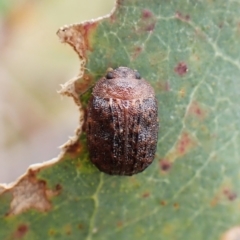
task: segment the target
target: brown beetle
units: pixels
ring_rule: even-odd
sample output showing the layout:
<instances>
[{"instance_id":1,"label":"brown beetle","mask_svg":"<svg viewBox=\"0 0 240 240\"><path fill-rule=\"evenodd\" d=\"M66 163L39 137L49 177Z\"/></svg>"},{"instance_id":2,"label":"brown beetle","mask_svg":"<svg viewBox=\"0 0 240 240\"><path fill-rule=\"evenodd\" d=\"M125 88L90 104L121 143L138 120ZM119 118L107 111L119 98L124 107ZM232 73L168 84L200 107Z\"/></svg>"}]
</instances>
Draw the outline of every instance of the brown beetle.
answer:
<instances>
[{"instance_id":1,"label":"brown beetle","mask_svg":"<svg viewBox=\"0 0 240 240\"><path fill-rule=\"evenodd\" d=\"M108 71L106 75L97 82L93 90L91 98L88 105L87 122L86 126L88 147L90 152L90 159L96 165L99 170L112 175L132 175L141 172L151 164L154 158L157 143L158 133L158 111L157 102L154 91L148 82L141 78L140 74L136 71L126 67L120 67L116 69Z\"/></svg>"}]
</instances>

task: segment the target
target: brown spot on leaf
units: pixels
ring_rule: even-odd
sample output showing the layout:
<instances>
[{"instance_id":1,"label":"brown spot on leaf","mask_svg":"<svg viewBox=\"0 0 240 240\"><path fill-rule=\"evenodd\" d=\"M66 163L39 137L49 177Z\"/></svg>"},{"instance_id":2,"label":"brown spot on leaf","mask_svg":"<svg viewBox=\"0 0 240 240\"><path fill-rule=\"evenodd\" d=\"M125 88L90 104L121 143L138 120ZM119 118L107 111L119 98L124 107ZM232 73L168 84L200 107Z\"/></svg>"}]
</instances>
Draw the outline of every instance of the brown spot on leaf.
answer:
<instances>
[{"instance_id":1,"label":"brown spot on leaf","mask_svg":"<svg viewBox=\"0 0 240 240\"><path fill-rule=\"evenodd\" d=\"M78 223L78 229L82 230L84 227L82 226L84 225L80 223L79 225Z\"/></svg>"},{"instance_id":2,"label":"brown spot on leaf","mask_svg":"<svg viewBox=\"0 0 240 240\"><path fill-rule=\"evenodd\" d=\"M178 11L177 11L175 15L176 18L182 21L187 22L190 20L190 15L187 14L185 15Z\"/></svg>"},{"instance_id":3,"label":"brown spot on leaf","mask_svg":"<svg viewBox=\"0 0 240 240\"><path fill-rule=\"evenodd\" d=\"M175 209L179 209L179 204L178 203L174 203L173 206Z\"/></svg>"},{"instance_id":4,"label":"brown spot on leaf","mask_svg":"<svg viewBox=\"0 0 240 240\"><path fill-rule=\"evenodd\" d=\"M64 230L66 234L67 235L71 235L72 231L71 225L67 224L69 225L64 226Z\"/></svg>"},{"instance_id":5,"label":"brown spot on leaf","mask_svg":"<svg viewBox=\"0 0 240 240\"><path fill-rule=\"evenodd\" d=\"M169 82L165 82L164 87L165 92L166 91L170 91L170 83Z\"/></svg>"},{"instance_id":6,"label":"brown spot on leaf","mask_svg":"<svg viewBox=\"0 0 240 240\"><path fill-rule=\"evenodd\" d=\"M145 28L146 31L150 31L149 32L154 30L156 22L151 22L153 23L148 24Z\"/></svg>"},{"instance_id":7,"label":"brown spot on leaf","mask_svg":"<svg viewBox=\"0 0 240 240\"><path fill-rule=\"evenodd\" d=\"M116 4L118 5L118 6L123 4L124 0L117 0Z\"/></svg>"},{"instance_id":8,"label":"brown spot on leaf","mask_svg":"<svg viewBox=\"0 0 240 240\"><path fill-rule=\"evenodd\" d=\"M110 22L110 23L114 24L115 23L117 18L116 17L116 12L113 12L110 16L109 18Z\"/></svg>"},{"instance_id":9,"label":"brown spot on leaf","mask_svg":"<svg viewBox=\"0 0 240 240\"><path fill-rule=\"evenodd\" d=\"M52 229L49 230L49 235L51 236L55 236L56 235L56 231Z\"/></svg>"},{"instance_id":10,"label":"brown spot on leaf","mask_svg":"<svg viewBox=\"0 0 240 240\"><path fill-rule=\"evenodd\" d=\"M223 193L228 200L230 201L234 201L237 197L237 194L232 190L227 188L223 190Z\"/></svg>"},{"instance_id":11,"label":"brown spot on leaf","mask_svg":"<svg viewBox=\"0 0 240 240\"><path fill-rule=\"evenodd\" d=\"M224 24L225 23L221 22L218 24L219 28L223 28Z\"/></svg>"},{"instance_id":12,"label":"brown spot on leaf","mask_svg":"<svg viewBox=\"0 0 240 240\"><path fill-rule=\"evenodd\" d=\"M178 95L180 98L184 98L186 95L186 91L184 87L182 88L178 91Z\"/></svg>"},{"instance_id":13,"label":"brown spot on leaf","mask_svg":"<svg viewBox=\"0 0 240 240\"><path fill-rule=\"evenodd\" d=\"M157 86L158 86L159 90L168 92L169 90L170 92L170 83L168 82L159 82Z\"/></svg>"},{"instance_id":14,"label":"brown spot on leaf","mask_svg":"<svg viewBox=\"0 0 240 240\"><path fill-rule=\"evenodd\" d=\"M24 237L27 233L29 228L28 227L26 224L21 224L21 226L20 224L14 234L14 239L20 239Z\"/></svg>"},{"instance_id":15,"label":"brown spot on leaf","mask_svg":"<svg viewBox=\"0 0 240 240\"><path fill-rule=\"evenodd\" d=\"M55 190L59 192L60 191L62 190L62 186L59 184L58 183L55 187Z\"/></svg>"},{"instance_id":16,"label":"brown spot on leaf","mask_svg":"<svg viewBox=\"0 0 240 240\"><path fill-rule=\"evenodd\" d=\"M239 240L240 238L240 226L235 226L229 229L222 235L221 240Z\"/></svg>"},{"instance_id":17,"label":"brown spot on leaf","mask_svg":"<svg viewBox=\"0 0 240 240\"><path fill-rule=\"evenodd\" d=\"M138 180L137 180L135 176L134 176L130 178L129 177L129 182L127 186L130 187L137 188L142 185L140 183Z\"/></svg>"},{"instance_id":18,"label":"brown spot on leaf","mask_svg":"<svg viewBox=\"0 0 240 240\"><path fill-rule=\"evenodd\" d=\"M168 58L167 53L167 52L162 49L163 50L159 49L158 50L158 51L153 52L149 58L148 57L148 62L151 67L156 69L157 73L157 75L163 75L161 74L166 71L161 67L159 67L163 64L161 64L164 60ZM163 83L163 78L162 80L158 80L158 81L162 81Z\"/></svg>"},{"instance_id":19,"label":"brown spot on leaf","mask_svg":"<svg viewBox=\"0 0 240 240\"><path fill-rule=\"evenodd\" d=\"M92 35L98 24L96 21L91 21L93 22L88 21L90 22L85 22L81 24L75 24L61 28L57 31L57 34L62 42L67 43L73 47L74 49L78 54L81 59L84 58L86 61L86 52L88 51L92 51Z\"/></svg>"},{"instance_id":20,"label":"brown spot on leaf","mask_svg":"<svg viewBox=\"0 0 240 240\"><path fill-rule=\"evenodd\" d=\"M167 204L167 202L163 200L159 203L163 206L166 206Z\"/></svg>"},{"instance_id":21,"label":"brown spot on leaf","mask_svg":"<svg viewBox=\"0 0 240 240\"><path fill-rule=\"evenodd\" d=\"M49 200L49 198L55 196L59 194L60 190L53 190L47 189L45 181L37 179L36 176L36 172L31 170L29 170L27 175L20 180L10 191L12 194L13 198L10 205L10 210L7 215L16 215L26 211L27 210L32 208L41 211L46 211L50 210L51 206L51 204Z\"/></svg>"},{"instance_id":22,"label":"brown spot on leaf","mask_svg":"<svg viewBox=\"0 0 240 240\"><path fill-rule=\"evenodd\" d=\"M183 132L180 137L179 141L178 141L176 149L177 149L177 153L180 155L183 155L187 153L190 149L191 148L195 145L195 142L187 132Z\"/></svg>"},{"instance_id":23,"label":"brown spot on leaf","mask_svg":"<svg viewBox=\"0 0 240 240\"><path fill-rule=\"evenodd\" d=\"M83 77L74 83L75 91L78 95L81 95L86 92L93 86L93 82L94 78L93 77L91 74L84 73Z\"/></svg>"},{"instance_id":24,"label":"brown spot on leaf","mask_svg":"<svg viewBox=\"0 0 240 240\"><path fill-rule=\"evenodd\" d=\"M88 22L81 24L82 28L79 28L82 30L80 30L83 36L85 42L86 48L86 50L88 50L92 51L91 40L90 36L91 38L94 30L95 32L96 26L97 28L98 22L96 21L94 22Z\"/></svg>"},{"instance_id":25,"label":"brown spot on leaf","mask_svg":"<svg viewBox=\"0 0 240 240\"><path fill-rule=\"evenodd\" d=\"M142 198L148 198L150 196L150 192L146 192L142 194Z\"/></svg>"},{"instance_id":26,"label":"brown spot on leaf","mask_svg":"<svg viewBox=\"0 0 240 240\"><path fill-rule=\"evenodd\" d=\"M237 199L237 194L233 189L233 187L231 181L226 181L228 182L224 182L224 184L220 186L219 190L218 190L213 198L210 203L211 206L214 207L218 204L222 202L230 201L231 202Z\"/></svg>"},{"instance_id":27,"label":"brown spot on leaf","mask_svg":"<svg viewBox=\"0 0 240 240\"><path fill-rule=\"evenodd\" d=\"M154 30L157 20L155 16L150 10L146 9L145 9L143 10L142 11L141 17L140 24L139 22L140 28L141 30L149 32Z\"/></svg>"},{"instance_id":28,"label":"brown spot on leaf","mask_svg":"<svg viewBox=\"0 0 240 240\"><path fill-rule=\"evenodd\" d=\"M206 117L206 113L201 106L197 101L193 101L190 106L189 109L189 114L193 115L200 119L201 120L202 120Z\"/></svg>"},{"instance_id":29,"label":"brown spot on leaf","mask_svg":"<svg viewBox=\"0 0 240 240\"><path fill-rule=\"evenodd\" d=\"M134 60L140 55L142 51L142 47L138 46L136 47L134 47L132 55L132 60Z\"/></svg>"},{"instance_id":30,"label":"brown spot on leaf","mask_svg":"<svg viewBox=\"0 0 240 240\"><path fill-rule=\"evenodd\" d=\"M36 176L39 171L40 170L35 170L29 169L27 173L28 174L28 178L31 179L37 178L36 177Z\"/></svg>"},{"instance_id":31,"label":"brown spot on leaf","mask_svg":"<svg viewBox=\"0 0 240 240\"><path fill-rule=\"evenodd\" d=\"M153 14L150 10L146 9L145 8L142 12L142 18L147 19L153 16Z\"/></svg>"},{"instance_id":32,"label":"brown spot on leaf","mask_svg":"<svg viewBox=\"0 0 240 240\"><path fill-rule=\"evenodd\" d=\"M219 198L218 197L214 197L211 201L210 203L211 207L215 207L218 203L219 202Z\"/></svg>"},{"instance_id":33,"label":"brown spot on leaf","mask_svg":"<svg viewBox=\"0 0 240 240\"><path fill-rule=\"evenodd\" d=\"M82 146L81 142L78 141L69 146L68 147L66 150L66 153L73 155L78 154L80 153L83 147Z\"/></svg>"},{"instance_id":34,"label":"brown spot on leaf","mask_svg":"<svg viewBox=\"0 0 240 240\"><path fill-rule=\"evenodd\" d=\"M197 143L197 142L191 135L191 134L186 131L183 131L180 136L173 148L168 152L164 158L165 161L167 161L172 164L177 158L181 157L187 153L193 148L196 147Z\"/></svg>"},{"instance_id":35,"label":"brown spot on leaf","mask_svg":"<svg viewBox=\"0 0 240 240\"><path fill-rule=\"evenodd\" d=\"M117 223L117 227L120 228L123 226L123 222L122 221L118 221Z\"/></svg>"},{"instance_id":36,"label":"brown spot on leaf","mask_svg":"<svg viewBox=\"0 0 240 240\"><path fill-rule=\"evenodd\" d=\"M172 163L165 159L161 159L163 160L160 160L160 169L164 172L165 172L169 171L172 165Z\"/></svg>"},{"instance_id":37,"label":"brown spot on leaf","mask_svg":"<svg viewBox=\"0 0 240 240\"><path fill-rule=\"evenodd\" d=\"M188 67L186 63L184 62L179 62L175 68L174 69L175 72L181 76L185 75L188 71Z\"/></svg>"},{"instance_id":38,"label":"brown spot on leaf","mask_svg":"<svg viewBox=\"0 0 240 240\"><path fill-rule=\"evenodd\" d=\"M83 130L84 126L85 116L85 112L83 108L84 107L79 107L80 114L79 123L80 124L78 128L76 129L75 133L75 137L69 139L69 141L62 146L61 147L63 151L65 154L66 156L69 148L71 149L73 144L74 145L75 145L72 150L72 151L70 149L70 154L73 153L72 154L76 153L74 152L74 148L76 151L76 147L78 149L77 145L80 144L78 143L79 141L79 137L81 134ZM77 144L76 146L75 144L76 142ZM78 98L79 100L79 97Z\"/></svg>"}]
</instances>

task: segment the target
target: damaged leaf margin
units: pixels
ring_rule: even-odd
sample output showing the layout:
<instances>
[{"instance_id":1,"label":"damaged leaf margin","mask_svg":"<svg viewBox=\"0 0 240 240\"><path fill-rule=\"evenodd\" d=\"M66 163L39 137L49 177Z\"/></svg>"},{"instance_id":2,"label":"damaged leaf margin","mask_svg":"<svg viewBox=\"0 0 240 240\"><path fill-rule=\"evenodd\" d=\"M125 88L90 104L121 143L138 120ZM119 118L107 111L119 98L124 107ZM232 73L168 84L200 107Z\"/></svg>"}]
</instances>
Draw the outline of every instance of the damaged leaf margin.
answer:
<instances>
[{"instance_id":1,"label":"damaged leaf margin","mask_svg":"<svg viewBox=\"0 0 240 240\"><path fill-rule=\"evenodd\" d=\"M79 125L75 131L75 135L69 139L66 143L61 146L61 151L58 157L48 161L31 165L28 169L26 173L19 177L15 182L7 184L0 183L0 196L9 192L12 198L9 211L4 215L8 216L20 214L30 209L34 209L43 212L49 211L52 207L51 202L52 197L59 195L61 191L61 186L57 185L52 189L48 189L46 181L38 178L37 174L42 170L53 166L70 154L73 155L78 154L81 147L79 143L79 139L81 135L84 122L84 111L79 96L87 91L91 86L90 78L85 73L86 68L85 67L87 60L87 51L91 51L91 38L99 22L112 16L116 10L119 2L117 1L115 6L111 13L93 20L83 22L79 24L66 25L60 28L57 32L58 37L62 43L66 43L73 47L73 48L80 58L80 67L79 74L65 83L60 85L61 89L57 92L61 94L72 97L79 109L80 114L79 119Z\"/></svg>"}]
</instances>

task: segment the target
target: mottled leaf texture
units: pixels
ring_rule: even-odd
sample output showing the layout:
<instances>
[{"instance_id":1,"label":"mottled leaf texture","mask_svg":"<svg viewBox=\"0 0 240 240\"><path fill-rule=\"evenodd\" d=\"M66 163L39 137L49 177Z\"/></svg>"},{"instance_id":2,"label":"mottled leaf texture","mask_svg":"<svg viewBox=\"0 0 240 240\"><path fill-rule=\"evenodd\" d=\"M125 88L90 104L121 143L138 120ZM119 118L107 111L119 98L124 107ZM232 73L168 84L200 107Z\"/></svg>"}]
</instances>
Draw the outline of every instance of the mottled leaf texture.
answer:
<instances>
[{"instance_id":1,"label":"mottled leaf texture","mask_svg":"<svg viewBox=\"0 0 240 240\"><path fill-rule=\"evenodd\" d=\"M62 41L71 44L82 60L80 75L63 86L63 93L73 96L81 111L80 124L76 138L69 141L64 147L60 158L44 164L31 167L26 174L13 185L0 187L0 239L25 239L29 240L58 239L84 239L88 240L133 239L147 240L151 239L168 240L235 240L240 238L240 169L240 109L238 100L240 88L240 0L206 0L198 1L176 0L119 0L113 13L107 17L78 25L74 25L60 29L58 33ZM95 83L106 71L109 67L114 68L119 66L126 66L137 70L155 89L158 101L160 125L158 145L155 160L144 172L130 177L112 176L99 172L90 161L86 143L86 136L82 128L84 109L89 98L91 89L81 96L81 105L78 96Z\"/></svg>"}]
</instances>

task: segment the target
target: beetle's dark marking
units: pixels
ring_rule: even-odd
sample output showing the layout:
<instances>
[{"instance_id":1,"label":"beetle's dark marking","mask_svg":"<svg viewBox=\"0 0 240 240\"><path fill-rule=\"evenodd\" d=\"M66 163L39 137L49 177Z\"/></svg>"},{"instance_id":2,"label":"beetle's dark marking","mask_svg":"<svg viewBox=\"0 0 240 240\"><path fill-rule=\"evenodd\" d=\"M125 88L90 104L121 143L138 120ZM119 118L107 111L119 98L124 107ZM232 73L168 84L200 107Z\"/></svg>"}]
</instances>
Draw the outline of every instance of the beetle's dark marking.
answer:
<instances>
[{"instance_id":1,"label":"beetle's dark marking","mask_svg":"<svg viewBox=\"0 0 240 240\"><path fill-rule=\"evenodd\" d=\"M133 172L134 170L135 172L138 167L138 163L137 159L139 158L138 152L139 153L138 151L139 147L139 135L141 123L141 114L137 115L136 114L137 120L137 128L136 141L135 152L135 156L136 156L133 168ZM139 103L139 112L142 112L141 105L141 103Z\"/></svg>"},{"instance_id":2,"label":"beetle's dark marking","mask_svg":"<svg viewBox=\"0 0 240 240\"><path fill-rule=\"evenodd\" d=\"M112 102L112 98L109 99L109 104L110 116L112 120L112 127L110 128L115 129L116 129L115 120L113 113ZM116 135L114 131L113 140L113 144L112 148L113 154L113 159L116 153L115 151L117 150L114 148L114 146L116 139Z\"/></svg>"},{"instance_id":3,"label":"beetle's dark marking","mask_svg":"<svg viewBox=\"0 0 240 240\"><path fill-rule=\"evenodd\" d=\"M141 76L139 72L135 72L137 73L135 75L136 79L141 79Z\"/></svg>"},{"instance_id":4,"label":"beetle's dark marking","mask_svg":"<svg viewBox=\"0 0 240 240\"><path fill-rule=\"evenodd\" d=\"M128 106L123 106L124 108L124 119L125 125L124 123L125 127L124 132L125 132L124 137L124 159L127 163L128 161L128 133L129 131L128 130L129 126L128 115L129 117L128 112ZM122 170L123 174L125 170L124 168L124 164L122 164Z\"/></svg>"},{"instance_id":5,"label":"beetle's dark marking","mask_svg":"<svg viewBox=\"0 0 240 240\"><path fill-rule=\"evenodd\" d=\"M174 67L175 72L181 76L185 75L188 71L188 67L186 63L184 62L179 62L175 68Z\"/></svg>"},{"instance_id":6,"label":"beetle's dark marking","mask_svg":"<svg viewBox=\"0 0 240 240\"><path fill-rule=\"evenodd\" d=\"M112 79L113 77L113 73L111 71L107 73L106 76L107 79Z\"/></svg>"},{"instance_id":7,"label":"beetle's dark marking","mask_svg":"<svg viewBox=\"0 0 240 240\"><path fill-rule=\"evenodd\" d=\"M87 139L91 161L102 171L109 174L122 175L132 175L142 171L153 161L156 149L158 130L158 114L157 103L153 88L143 79L136 79L136 71L124 67L120 67L112 71L113 75L112 79L103 78L99 80L93 90L93 95L89 102L87 120Z\"/></svg>"}]
</instances>

